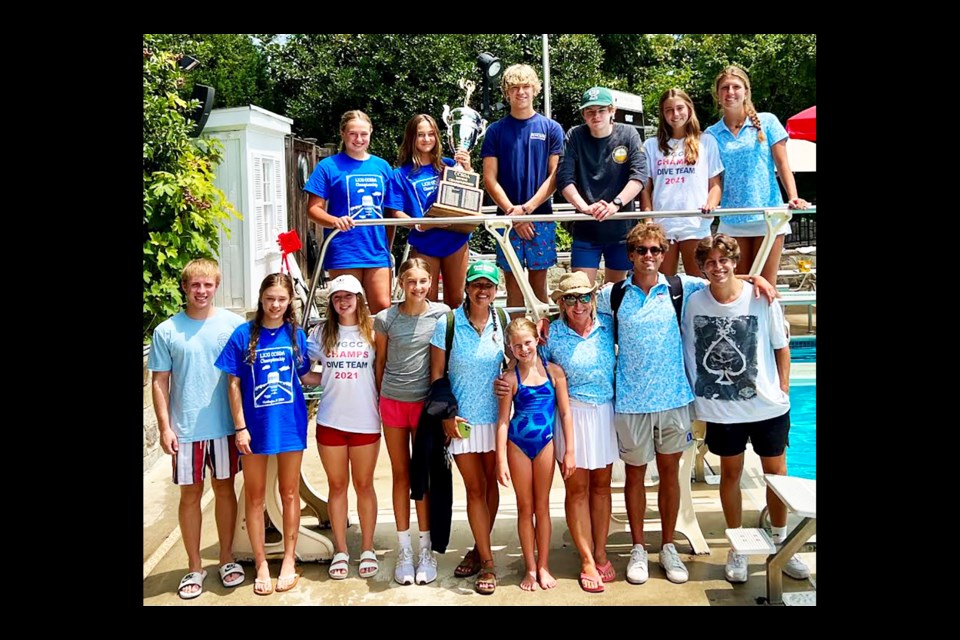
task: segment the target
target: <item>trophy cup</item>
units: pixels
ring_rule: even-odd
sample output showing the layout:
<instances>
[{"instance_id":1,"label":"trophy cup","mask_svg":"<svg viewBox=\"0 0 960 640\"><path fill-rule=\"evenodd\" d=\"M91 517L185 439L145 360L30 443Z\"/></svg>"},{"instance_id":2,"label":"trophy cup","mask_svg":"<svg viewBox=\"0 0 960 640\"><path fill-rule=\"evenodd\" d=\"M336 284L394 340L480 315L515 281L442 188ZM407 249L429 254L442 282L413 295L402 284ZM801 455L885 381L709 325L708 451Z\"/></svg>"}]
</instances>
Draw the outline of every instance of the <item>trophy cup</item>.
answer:
<instances>
[{"instance_id":1,"label":"trophy cup","mask_svg":"<svg viewBox=\"0 0 960 640\"><path fill-rule=\"evenodd\" d=\"M483 197L483 190L479 188L479 176L476 172L467 171L458 165L445 168L442 178L439 183L436 203L424 214L429 217L445 217L482 216L481 210ZM442 119L446 123L449 144L454 153L460 150L471 151L486 131L487 123L478 112L469 107L469 100L476 86L473 81L461 79L458 86L466 91L464 106L451 110L448 105L444 105ZM467 224L465 225L449 225L449 230L465 233L471 233L477 225Z\"/></svg>"}]
</instances>

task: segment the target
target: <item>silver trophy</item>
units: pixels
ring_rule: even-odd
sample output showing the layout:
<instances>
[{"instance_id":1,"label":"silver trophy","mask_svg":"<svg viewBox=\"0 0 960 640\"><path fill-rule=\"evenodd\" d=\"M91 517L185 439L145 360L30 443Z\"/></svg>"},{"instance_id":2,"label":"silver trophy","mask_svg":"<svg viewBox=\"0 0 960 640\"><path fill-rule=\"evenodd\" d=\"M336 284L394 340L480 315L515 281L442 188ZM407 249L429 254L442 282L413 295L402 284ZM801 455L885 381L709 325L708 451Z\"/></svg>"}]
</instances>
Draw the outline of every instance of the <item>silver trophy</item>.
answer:
<instances>
[{"instance_id":1,"label":"silver trophy","mask_svg":"<svg viewBox=\"0 0 960 640\"><path fill-rule=\"evenodd\" d=\"M453 167L446 167L438 185L436 203L424 214L429 217L445 217L482 216L481 210L483 198L483 190L479 187L480 175L474 172L465 170L460 164ZM475 88L475 82L461 79L458 86L467 91L463 106L451 110L448 105L444 105L442 119L447 126L448 142L455 155L459 150L471 151L486 131L487 123L478 112L468 106L469 100ZM451 225L448 229L469 234L476 226L469 224Z\"/></svg>"},{"instance_id":2,"label":"silver trophy","mask_svg":"<svg viewBox=\"0 0 960 640\"><path fill-rule=\"evenodd\" d=\"M482 118L481 114L469 106L469 101L476 87L475 82L461 78L458 85L466 91L463 107L459 107L451 110L445 103L442 115L442 119L447 126L448 140L451 150L455 153L460 150L471 151L485 133L488 122Z\"/></svg>"}]
</instances>

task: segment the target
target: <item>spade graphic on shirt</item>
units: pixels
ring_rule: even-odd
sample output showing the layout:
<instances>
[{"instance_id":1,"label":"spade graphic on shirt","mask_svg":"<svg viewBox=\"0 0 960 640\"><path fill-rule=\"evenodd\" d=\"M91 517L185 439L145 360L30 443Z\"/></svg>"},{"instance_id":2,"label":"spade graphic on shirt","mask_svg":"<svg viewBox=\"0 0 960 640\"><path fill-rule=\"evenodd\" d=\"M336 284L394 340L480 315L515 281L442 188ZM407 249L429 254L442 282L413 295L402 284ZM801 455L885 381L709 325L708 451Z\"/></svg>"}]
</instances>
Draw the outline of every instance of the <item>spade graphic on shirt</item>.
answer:
<instances>
[{"instance_id":1,"label":"spade graphic on shirt","mask_svg":"<svg viewBox=\"0 0 960 640\"><path fill-rule=\"evenodd\" d=\"M734 384L733 376L739 376L745 371L746 363L743 354L731 339L731 333L730 320L725 318L718 318L718 337L707 349L703 359L703 365L707 372L718 375L715 383L723 385L730 385Z\"/></svg>"},{"instance_id":2,"label":"spade graphic on shirt","mask_svg":"<svg viewBox=\"0 0 960 640\"><path fill-rule=\"evenodd\" d=\"M697 315L694 319L696 374L694 393L699 397L720 400L748 400L756 395L757 352L756 348L757 332L757 320L756 316L716 317Z\"/></svg>"}]
</instances>

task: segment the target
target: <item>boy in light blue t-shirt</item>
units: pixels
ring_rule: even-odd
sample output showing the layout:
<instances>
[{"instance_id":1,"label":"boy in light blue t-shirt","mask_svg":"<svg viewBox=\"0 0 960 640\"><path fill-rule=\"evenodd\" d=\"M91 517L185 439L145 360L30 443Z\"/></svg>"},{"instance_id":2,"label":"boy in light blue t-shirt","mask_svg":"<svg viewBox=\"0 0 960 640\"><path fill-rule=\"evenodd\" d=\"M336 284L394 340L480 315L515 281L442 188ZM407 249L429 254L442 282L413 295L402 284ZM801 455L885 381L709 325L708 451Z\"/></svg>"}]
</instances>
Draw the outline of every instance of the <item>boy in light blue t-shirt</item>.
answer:
<instances>
[{"instance_id":1,"label":"boy in light blue t-shirt","mask_svg":"<svg viewBox=\"0 0 960 640\"><path fill-rule=\"evenodd\" d=\"M206 572L202 568L200 545L202 514L200 506L207 466L212 470L211 482L216 498L216 517L220 550L220 579L225 587L237 586L244 581L244 571L233 559L232 548L237 508L234 478L240 467L227 391L227 376L214 366L214 362L235 328L244 322L239 315L213 306L215 292L221 281L218 264L208 259L192 260L184 269L181 278L181 286L187 298L186 308L156 327L148 360L148 367L152 372L152 391L161 447L165 453L172 456L173 480L180 488L179 522L190 570L179 583L178 592L181 598L191 599L201 595Z\"/></svg>"}]
</instances>

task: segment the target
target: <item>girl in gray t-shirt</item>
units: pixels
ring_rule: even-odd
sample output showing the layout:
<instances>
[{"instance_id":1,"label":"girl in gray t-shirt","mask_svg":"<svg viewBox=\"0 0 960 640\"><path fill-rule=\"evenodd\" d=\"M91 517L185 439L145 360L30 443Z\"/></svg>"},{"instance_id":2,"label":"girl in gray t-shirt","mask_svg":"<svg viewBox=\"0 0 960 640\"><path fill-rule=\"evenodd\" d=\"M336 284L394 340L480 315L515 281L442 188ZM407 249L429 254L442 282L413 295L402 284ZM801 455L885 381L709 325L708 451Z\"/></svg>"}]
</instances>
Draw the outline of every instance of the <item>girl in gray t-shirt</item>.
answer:
<instances>
[{"instance_id":1,"label":"girl in gray t-shirt","mask_svg":"<svg viewBox=\"0 0 960 640\"><path fill-rule=\"evenodd\" d=\"M436 560L432 553L426 500L415 501L419 531L419 551L416 571L414 567L410 528L410 448L429 387L430 342L438 318L450 310L447 305L427 300L433 279L426 261L415 257L404 262L399 268L399 278L404 294L404 300L381 311L375 316L374 325L377 356L375 366L376 384L380 394L380 411L385 439L393 472L393 504L399 543L399 550L394 579L401 584L425 584L437 579Z\"/></svg>"}]
</instances>

